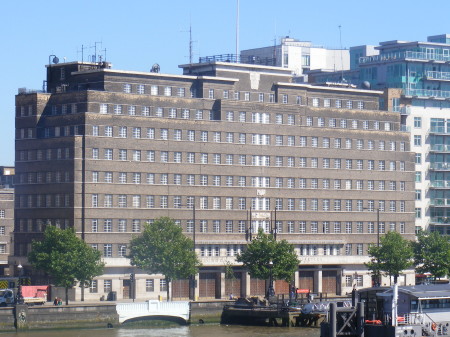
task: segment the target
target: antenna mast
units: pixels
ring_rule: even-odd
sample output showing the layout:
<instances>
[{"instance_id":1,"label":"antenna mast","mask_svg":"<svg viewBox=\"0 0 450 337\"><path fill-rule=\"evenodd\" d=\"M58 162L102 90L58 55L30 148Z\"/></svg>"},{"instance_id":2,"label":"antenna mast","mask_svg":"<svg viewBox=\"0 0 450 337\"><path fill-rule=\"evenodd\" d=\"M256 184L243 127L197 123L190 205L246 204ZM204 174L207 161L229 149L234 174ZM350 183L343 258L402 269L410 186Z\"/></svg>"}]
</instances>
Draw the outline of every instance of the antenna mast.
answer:
<instances>
[{"instance_id":1,"label":"antenna mast","mask_svg":"<svg viewBox=\"0 0 450 337\"><path fill-rule=\"evenodd\" d=\"M239 59L239 12L240 2L241 1L237 0L237 5L236 22L236 63L238 63Z\"/></svg>"},{"instance_id":2,"label":"antenna mast","mask_svg":"<svg viewBox=\"0 0 450 337\"><path fill-rule=\"evenodd\" d=\"M189 61L191 65L193 61L193 49L192 32L192 27L190 23L189 34Z\"/></svg>"},{"instance_id":3,"label":"antenna mast","mask_svg":"<svg viewBox=\"0 0 450 337\"><path fill-rule=\"evenodd\" d=\"M337 26L339 27L340 45L340 49L341 63L341 81L344 82L343 67L343 56L342 51L343 53L342 46L342 38L341 29L341 25Z\"/></svg>"}]
</instances>

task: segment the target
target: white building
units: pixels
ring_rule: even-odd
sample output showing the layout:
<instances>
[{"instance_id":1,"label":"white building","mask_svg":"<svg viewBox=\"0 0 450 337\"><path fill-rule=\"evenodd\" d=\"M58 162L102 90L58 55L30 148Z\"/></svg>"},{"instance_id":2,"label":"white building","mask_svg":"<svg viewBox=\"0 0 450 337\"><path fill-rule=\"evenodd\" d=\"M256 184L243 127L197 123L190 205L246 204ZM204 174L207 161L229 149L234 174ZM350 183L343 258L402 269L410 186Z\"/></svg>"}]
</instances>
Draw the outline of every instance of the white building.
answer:
<instances>
[{"instance_id":1,"label":"white building","mask_svg":"<svg viewBox=\"0 0 450 337\"><path fill-rule=\"evenodd\" d=\"M300 41L296 39L286 37L281 39L280 44L266 47L252 49L242 50L240 56L242 62L278 66L292 70L296 77L304 78L308 71L319 69L335 71L347 70L350 69L350 54L348 49L330 49L320 46L314 46L310 41Z\"/></svg>"}]
</instances>

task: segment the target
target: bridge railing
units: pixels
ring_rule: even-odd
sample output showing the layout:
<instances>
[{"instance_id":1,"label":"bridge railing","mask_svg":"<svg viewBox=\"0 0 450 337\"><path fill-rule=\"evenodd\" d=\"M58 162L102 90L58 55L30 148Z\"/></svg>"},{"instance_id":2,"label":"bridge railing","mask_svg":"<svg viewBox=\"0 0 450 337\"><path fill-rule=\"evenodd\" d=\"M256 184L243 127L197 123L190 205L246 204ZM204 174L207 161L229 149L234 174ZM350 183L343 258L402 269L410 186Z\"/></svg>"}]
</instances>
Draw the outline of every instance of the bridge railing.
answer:
<instances>
[{"instance_id":1,"label":"bridge railing","mask_svg":"<svg viewBox=\"0 0 450 337\"><path fill-rule=\"evenodd\" d=\"M178 317L188 321L190 314L190 303L186 301L184 302L170 302L152 301L150 300L145 302L125 303L120 303L116 305L116 310L119 315L119 321L123 322L127 320L140 317L153 316L163 316Z\"/></svg>"}]
</instances>

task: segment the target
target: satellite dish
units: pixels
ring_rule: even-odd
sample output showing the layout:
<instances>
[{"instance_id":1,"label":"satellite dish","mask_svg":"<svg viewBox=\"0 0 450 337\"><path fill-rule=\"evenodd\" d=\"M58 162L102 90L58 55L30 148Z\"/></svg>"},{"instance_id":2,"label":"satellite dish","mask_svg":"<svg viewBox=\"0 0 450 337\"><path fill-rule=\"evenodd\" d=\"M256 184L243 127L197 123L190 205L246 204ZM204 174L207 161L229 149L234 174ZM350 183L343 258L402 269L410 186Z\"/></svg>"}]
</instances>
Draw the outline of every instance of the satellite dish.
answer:
<instances>
[{"instance_id":1,"label":"satellite dish","mask_svg":"<svg viewBox=\"0 0 450 337\"><path fill-rule=\"evenodd\" d=\"M159 73L160 71L160 65L157 63L155 63L152 67L150 71L150 72L155 73Z\"/></svg>"},{"instance_id":2,"label":"satellite dish","mask_svg":"<svg viewBox=\"0 0 450 337\"><path fill-rule=\"evenodd\" d=\"M59 58L55 56L54 56L52 60L52 61L54 64L58 64L59 62Z\"/></svg>"},{"instance_id":3,"label":"satellite dish","mask_svg":"<svg viewBox=\"0 0 450 337\"><path fill-rule=\"evenodd\" d=\"M371 89L371 85L369 81L365 81L363 82L362 83L362 88L365 89Z\"/></svg>"}]
</instances>

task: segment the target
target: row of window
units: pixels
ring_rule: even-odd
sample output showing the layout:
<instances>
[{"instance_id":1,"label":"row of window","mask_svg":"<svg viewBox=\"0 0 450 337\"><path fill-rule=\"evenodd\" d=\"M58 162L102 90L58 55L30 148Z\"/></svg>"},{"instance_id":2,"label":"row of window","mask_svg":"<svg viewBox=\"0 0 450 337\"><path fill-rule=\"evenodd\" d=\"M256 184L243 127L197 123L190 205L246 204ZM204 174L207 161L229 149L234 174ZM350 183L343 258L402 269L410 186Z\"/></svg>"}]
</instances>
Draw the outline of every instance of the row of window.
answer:
<instances>
[{"instance_id":1,"label":"row of window","mask_svg":"<svg viewBox=\"0 0 450 337\"><path fill-rule=\"evenodd\" d=\"M212 164L241 165L247 165L247 155L222 154L218 153L203 153L189 152L185 153L179 152L159 151L159 162L164 163L189 163L193 164L198 163L203 164L214 163ZM377 169L381 171L389 170L394 171L398 170L405 171L405 161L398 162L394 161L378 160L349 159L333 158L321 158L322 162L322 168L326 169L330 168L341 169L373 170ZM139 162L139 161L156 162L156 151L152 150L138 150L116 149L108 148L102 149L102 156L100 156L100 148L92 148L92 159L114 160L125 161L129 160ZM298 160L298 167L304 167L319 168L319 158L312 158L300 157ZM252 156L252 165L257 166L270 166L270 156ZM287 157L286 166L295 167L295 157ZM275 156L275 166L283 166L283 156ZM221 161L224 155L225 161ZM344 161L345 165L341 165ZM377 167L374 166L377 162Z\"/></svg>"},{"instance_id":2,"label":"row of window","mask_svg":"<svg viewBox=\"0 0 450 337\"><path fill-rule=\"evenodd\" d=\"M342 128L347 129L378 130L393 131L393 123L388 121L348 119L344 118L326 117L304 116L293 114L262 112L230 111L223 112L224 116L220 117L213 111L200 109L194 110L186 108L143 106L114 104L101 103L99 107L99 114L106 114L138 116L177 119L186 119L205 120L207 117L210 120L225 120L231 122L270 124L296 125L314 127Z\"/></svg>"},{"instance_id":3,"label":"row of window","mask_svg":"<svg viewBox=\"0 0 450 337\"><path fill-rule=\"evenodd\" d=\"M289 220L287 221L278 220L273 222L277 233L287 233L291 234L298 233L304 234L308 233L317 234L327 234L331 233L340 234L361 234L365 233L372 234L376 233L376 223L372 222L364 222L360 221L356 222L346 222L334 221L336 222L300 221ZM141 223L149 222L153 222L153 219L144 220L136 219L91 219L91 232L95 233L100 232L117 232L122 233L129 232L129 227L131 222L131 232L138 233L141 228ZM196 220L196 231L202 233L245 233L249 225L249 221L243 220ZM393 231L399 230L401 233L405 233L405 223L390 222L387 224L383 221L379 223L379 232L383 235L386 231L385 227L388 226L388 230ZM256 220L251 220L251 233L257 233L259 228L263 229L266 233L270 232L271 221L266 220L262 221ZM187 232L193 233L193 220L175 220L175 223L182 227ZM234 256L231 252L229 256Z\"/></svg>"},{"instance_id":4,"label":"row of window","mask_svg":"<svg viewBox=\"0 0 450 337\"><path fill-rule=\"evenodd\" d=\"M275 202L275 209L280 210L319 211L319 203L322 211L354 211L361 212L366 208L372 212L375 208L375 200L349 199L285 198L272 198L272 202ZM186 196L188 197L160 195L159 196L149 195L144 196L138 195L131 196L131 205L135 208L169 208L169 200L172 201L173 208L182 208L182 201L185 199L187 207L193 207L195 200L194 196ZM243 197L214 197L202 196L198 197L199 203L199 209L231 209L247 210L247 198ZM100 194L91 194L91 207L96 208L103 207L107 208L118 207L127 207L127 195ZM388 201L382 200L378 200L378 206L387 211L394 212L406 212L405 201L392 200ZM271 210L270 202L271 198L257 198L251 198L251 208L254 210ZM221 206L223 198L225 201L225 207ZM389 204L389 208L384 206Z\"/></svg>"},{"instance_id":5,"label":"row of window","mask_svg":"<svg viewBox=\"0 0 450 337\"><path fill-rule=\"evenodd\" d=\"M92 280L89 288L89 292L92 293L99 293L99 282L103 282L103 293L108 294L112 291L112 279L106 279L102 280ZM145 286L146 292L155 292L155 282L159 282L159 292L163 292L167 291L167 283L165 279L145 279Z\"/></svg>"},{"instance_id":6,"label":"row of window","mask_svg":"<svg viewBox=\"0 0 450 337\"><path fill-rule=\"evenodd\" d=\"M197 185L204 186L235 186L244 187L248 186L255 187L298 188L303 189L307 188L316 189L320 188L325 189L343 189L350 190L354 189L359 190L378 190L382 191L387 190L396 191L394 190L406 191L406 181L365 180L317 178L272 177L258 176L249 177L245 176L197 175L190 174L186 175L161 173L161 174L135 172L131 173L123 172L104 172L92 171L92 182L96 183L101 181L105 183L113 183L116 181L122 184L129 183L131 179L132 184L142 184L144 176L146 184L160 184L165 185L169 184L180 185L184 184L191 186Z\"/></svg>"},{"instance_id":7,"label":"row of window","mask_svg":"<svg viewBox=\"0 0 450 337\"><path fill-rule=\"evenodd\" d=\"M120 126L116 127L110 126L102 126L103 133L100 135L100 127L95 125L92 128L92 135L97 136L127 138L130 130L133 139L152 139L169 140L169 130L174 141L182 141L180 140L207 142L211 140L216 143L231 143L261 145L267 145L274 144L278 146L283 146L283 145L304 147L339 148L363 150L373 150L377 149L381 151L406 151L406 142L401 142L378 140L378 147L375 146L375 140L371 140L344 138L337 138L310 136L279 135L263 134L253 134L214 131L216 132L188 130L160 128L162 129ZM116 133L112 132L116 128Z\"/></svg>"},{"instance_id":8,"label":"row of window","mask_svg":"<svg viewBox=\"0 0 450 337\"><path fill-rule=\"evenodd\" d=\"M163 86L153 85L123 83L123 93L129 93L144 94L170 96L185 97L186 95L186 88L182 87ZM308 100L310 105L317 107L321 106L325 107L329 107L353 109L364 109L364 101L358 100L354 101L346 99L337 99L313 97L309 98L297 95L295 97L295 104L300 105L306 105ZM214 99L218 98L227 99L233 98L235 100L251 101L251 96L255 95L258 102L264 102L267 98L269 103L275 103L275 94L271 93L256 93L232 91L225 89L221 91L222 93L221 97L218 96L217 90L210 88L207 92L207 97L210 99ZM289 104L289 94L280 94L281 104ZM190 91L191 97L197 97L195 87L191 86Z\"/></svg>"}]
</instances>

